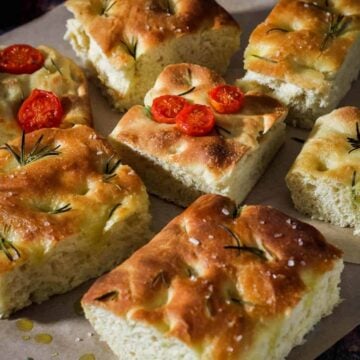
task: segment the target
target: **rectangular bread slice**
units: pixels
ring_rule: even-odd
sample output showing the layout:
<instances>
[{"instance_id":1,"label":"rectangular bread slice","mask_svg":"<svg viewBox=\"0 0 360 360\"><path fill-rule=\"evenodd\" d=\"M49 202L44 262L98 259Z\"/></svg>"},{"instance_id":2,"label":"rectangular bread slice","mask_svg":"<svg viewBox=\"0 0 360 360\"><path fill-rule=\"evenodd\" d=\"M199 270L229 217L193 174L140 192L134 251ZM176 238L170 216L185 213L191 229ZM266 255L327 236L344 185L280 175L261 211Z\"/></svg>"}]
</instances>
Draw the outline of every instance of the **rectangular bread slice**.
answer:
<instances>
[{"instance_id":1,"label":"rectangular bread slice","mask_svg":"<svg viewBox=\"0 0 360 360\"><path fill-rule=\"evenodd\" d=\"M221 73L225 73L232 55L240 48L240 29L235 20L220 6L213 0L184 0L180 1L168 0L123 0L119 1L105 0L68 0L65 5L74 14L74 18L68 21L65 38L69 40L75 51L82 59L89 70L98 80L104 92L118 110L123 111L136 104L142 104L145 93L149 90L164 67L169 64L184 62L192 62L209 67Z\"/></svg>"},{"instance_id":2,"label":"rectangular bread slice","mask_svg":"<svg viewBox=\"0 0 360 360\"><path fill-rule=\"evenodd\" d=\"M309 0L280 0L267 19L256 28L250 37L250 41L245 53L245 67L247 72L240 84L246 84L251 87L257 85L266 89L290 108L288 120L291 124L301 128L310 129L317 118L334 110L350 88L352 81L357 78L360 68L360 2L356 0L343 1L339 0L321 0L317 1Z\"/></svg>"},{"instance_id":3,"label":"rectangular bread slice","mask_svg":"<svg viewBox=\"0 0 360 360\"><path fill-rule=\"evenodd\" d=\"M360 235L360 110L353 107L344 107L318 119L315 124L313 130L298 157L286 177L286 181L296 208L314 219L323 220L342 227L353 226L355 235Z\"/></svg>"},{"instance_id":4,"label":"rectangular bread slice","mask_svg":"<svg viewBox=\"0 0 360 360\"><path fill-rule=\"evenodd\" d=\"M24 101L30 97L33 90L37 89L53 92L59 99L62 105L63 111L60 127L65 128L71 127L75 124L82 124L91 126L92 122L92 118L87 79L81 68L73 61L56 50L47 46L42 45L35 48L44 56L44 64L38 70L28 74L14 74L6 72L0 72L0 146L9 141L21 136L22 130L18 122L18 116L19 110ZM6 46L0 45L0 51L4 50Z\"/></svg>"},{"instance_id":5,"label":"rectangular bread slice","mask_svg":"<svg viewBox=\"0 0 360 360\"><path fill-rule=\"evenodd\" d=\"M285 133L285 125L283 121L287 114L287 109L278 101L268 96L250 92L245 95L244 107L238 113L226 115L215 113L216 121L215 130L206 136L194 137L181 133L175 124L165 124L154 121L148 109L155 98L165 94L177 94L186 93L183 97L192 103L209 105L207 92L217 85L226 83L220 76L206 68L191 64L178 64L167 66L157 79L154 87L147 93L144 106L135 106L126 113L112 132L109 138L114 147L118 150L125 163L133 167L143 180L150 192L185 207L203 193L214 193L227 196L239 203L246 197L284 141Z\"/></svg>"},{"instance_id":6,"label":"rectangular bread slice","mask_svg":"<svg viewBox=\"0 0 360 360\"><path fill-rule=\"evenodd\" d=\"M339 284L343 263L340 251L326 242L323 236L313 227L288 216L275 209L264 206L246 206L239 210L230 199L216 195L205 195L172 221L148 244L139 250L129 259L110 273L97 280L83 298L82 303L86 316L104 341L106 341L118 358L139 360L198 359L221 360L225 359L276 360L284 359L293 347L302 343L305 336L322 317L330 314L339 301Z\"/></svg>"},{"instance_id":7,"label":"rectangular bread slice","mask_svg":"<svg viewBox=\"0 0 360 360\"><path fill-rule=\"evenodd\" d=\"M111 269L122 261L149 238L149 204L145 188L138 176L127 166L121 164L113 148L103 139L87 126L78 125L68 129L44 129L27 134L26 137L16 139L0 149L0 317L7 317L11 313L33 302L39 303L47 299L52 295L66 292L91 278L98 276Z\"/></svg>"}]
</instances>

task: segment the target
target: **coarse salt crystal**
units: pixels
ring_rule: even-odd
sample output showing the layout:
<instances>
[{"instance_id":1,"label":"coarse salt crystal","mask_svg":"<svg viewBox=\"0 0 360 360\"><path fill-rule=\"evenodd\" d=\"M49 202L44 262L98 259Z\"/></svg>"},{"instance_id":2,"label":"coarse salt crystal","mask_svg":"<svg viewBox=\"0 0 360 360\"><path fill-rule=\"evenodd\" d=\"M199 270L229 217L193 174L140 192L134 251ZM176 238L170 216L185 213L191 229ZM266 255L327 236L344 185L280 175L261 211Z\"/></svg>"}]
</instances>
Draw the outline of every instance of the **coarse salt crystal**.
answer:
<instances>
[{"instance_id":1,"label":"coarse salt crystal","mask_svg":"<svg viewBox=\"0 0 360 360\"><path fill-rule=\"evenodd\" d=\"M281 233L276 233L272 236L274 236L274 238L279 238L283 237L283 234Z\"/></svg>"},{"instance_id":2,"label":"coarse salt crystal","mask_svg":"<svg viewBox=\"0 0 360 360\"><path fill-rule=\"evenodd\" d=\"M227 216L231 213L229 211L227 208L223 208L222 211L223 214Z\"/></svg>"},{"instance_id":3,"label":"coarse salt crystal","mask_svg":"<svg viewBox=\"0 0 360 360\"><path fill-rule=\"evenodd\" d=\"M288 262L288 266L290 267L294 267L295 265L295 261L293 259L289 259Z\"/></svg>"},{"instance_id":4,"label":"coarse salt crystal","mask_svg":"<svg viewBox=\"0 0 360 360\"><path fill-rule=\"evenodd\" d=\"M189 242L196 246L200 245L200 241L192 237L190 237L189 240Z\"/></svg>"}]
</instances>

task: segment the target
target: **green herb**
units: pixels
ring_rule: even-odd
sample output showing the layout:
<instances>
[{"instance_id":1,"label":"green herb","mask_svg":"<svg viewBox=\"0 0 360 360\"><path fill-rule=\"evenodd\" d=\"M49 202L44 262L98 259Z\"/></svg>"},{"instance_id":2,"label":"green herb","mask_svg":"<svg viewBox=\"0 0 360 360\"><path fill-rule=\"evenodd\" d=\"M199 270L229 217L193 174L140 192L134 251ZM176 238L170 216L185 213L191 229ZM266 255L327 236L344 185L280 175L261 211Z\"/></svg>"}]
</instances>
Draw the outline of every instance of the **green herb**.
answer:
<instances>
[{"instance_id":1,"label":"green herb","mask_svg":"<svg viewBox=\"0 0 360 360\"><path fill-rule=\"evenodd\" d=\"M168 280L165 272L164 271L160 271L154 278L151 283L151 287L154 288L159 285L159 284L164 285L167 287L169 287L169 280Z\"/></svg>"},{"instance_id":2,"label":"green herb","mask_svg":"<svg viewBox=\"0 0 360 360\"><path fill-rule=\"evenodd\" d=\"M272 28L270 29L265 33L268 34L272 32L277 31L285 33L289 33L290 31L291 30L287 30L282 28Z\"/></svg>"},{"instance_id":3,"label":"green herb","mask_svg":"<svg viewBox=\"0 0 360 360\"><path fill-rule=\"evenodd\" d=\"M63 76L63 74L59 67L58 66L52 58L51 57L51 61L56 70Z\"/></svg>"},{"instance_id":4,"label":"green herb","mask_svg":"<svg viewBox=\"0 0 360 360\"><path fill-rule=\"evenodd\" d=\"M196 87L191 87L190 89L184 92L177 95L178 96L184 96L190 93L196 89Z\"/></svg>"},{"instance_id":5,"label":"green herb","mask_svg":"<svg viewBox=\"0 0 360 360\"><path fill-rule=\"evenodd\" d=\"M224 246L224 249L231 250L236 250L238 251L238 255L240 255L242 251L249 252L266 260L265 252L260 249L253 247L243 246L237 234L236 234L230 229L226 226L220 224L219 227L220 227L226 231L231 237L235 239L236 243L236 245L230 245Z\"/></svg>"},{"instance_id":6,"label":"green herb","mask_svg":"<svg viewBox=\"0 0 360 360\"><path fill-rule=\"evenodd\" d=\"M13 156L20 166L24 166L30 163L38 160L45 157L59 155L61 152L57 151L60 147L60 145L56 146L57 147L52 148L48 145L40 146L43 139L43 135L40 136L31 150L27 155L25 149L26 145L25 140L25 132L22 132L20 150L19 154L13 147L6 143L5 142L4 146L0 148L6 150Z\"/></svg>"},{"instance_id":7,"label":"green herb","mask_svg":"<svg viewBox=\"0 0 360 360\"><path fill-rule=\"evenodd\" d=\"M331 18L329 28L322 43L319 50L323 51L325 50L329 42L334 39L338 36L345 30L349 23L349 18L348 18L343 15L331 14Z\"/></svg>"},{"instance_id":8,"label":"green herb","mask_svg":"<svg viewBox=\"0 0 360 360\"><path fill-rule=\"evenodd\" d=\"M354 170L352 178L351 191L351 196L353 201L357 206L358 200L358 196L356 187L357 183L357 172L355 171Z\"/></svg>"},{"instance_id":9,"label":"green herb","mask_svg":"<svg viewBox=\"0 0 360 360\"><path fill-rule=\"evenodd\" d=\"M108 181L114 177L117 175L114 173L118 167L121 163L121 161L120 159L116 159L114 155L112 155L107 161L104 168L103 173L104 171L104 181Z\"/></svg>"},{"instance_id":10,"label":"green herb","mask_svg":"<svg viewBox=\"0 0 360 360\"><path fill-rule=\"evenodd\" d=\"M359 124L357 121L356 126L356 136L357 137L353 138L348 137L347 140L352 147L352 148L349 152L349 154L354 151L360 149L360 131Z\"/></svg>"},{"instance_id":11,"label":"green herb","mask_svg":"<svg viewBox=\"0 0 360 360\"><path fill-rule=\"evenodd\" d=\"M304 144L305 142L305 140L297 137L292 137L291 139L299 143L300 143Z\"/></svg>"},{"instance_id":12,"label":"green herb","mask_svg":"<svg viewBox=\"0 0 360 360\"><path fill-rule=\"evenodd\" d=\"M221 135L221 131L229 135L233 134L228 130L225 128L218 125L215 125L215 129L218 134Z\"/></svg>"},{"instance_id":13,"label":"green herb","mask_svg":"<svg viewBox=\"0 0 360 360\"><path fill-rule=\"evenodd\" d=\"M256 55L252 54L254 55L250 55L258 59L269 62L274 64L278 64L278 62L269 58L264 57L262 56Z\"/></svg>"},{"instance_id":14,"label":"green herb","mask_svg":"<svg viewBox=\"0 0 360 360\"><path fill-rule=\"evenodd\" d=\"M111 210L109 214L108 220L109 219L110 219L116 210L118 208L123 204L119 203L115 205Z\"/></svg>"},{"instance_id":15,"label":"green herb","mask_svg":"<svg viewBox=\"0 0 360 360\"><path fill-rule=\"evenodd\" d=\"M145 114L148 118L152 119L151 107L149 106L145 106Z\"/></svg>"},{"instance_id":16,"label":"green herb","mask_svg":"<svg viewBox=\"0 0 360 360\"><path fill-rule=\"evenodd\" d=\"M119 295L119 292L116 290L114 290L106 293L94 299L94 300L99 301L103 301L105 302L109 300L117 300Z\"/></svg>"},{"instance_id":17,"label":"green herb","mask_svg":"<svg viewBox=\"0 0 360 360\"><path fill-rule=\"evenodd\" d=\"M136 59L136 55L138 42L135 38L132 38L131 42L122 40L120 40L120 42L127 50L130 55L135 59Z\"/></svg>"},{"instance_id":18,"label":"green herb","mask_svg":"<svg viewBox=\"0 0 360 360\"><path fill-rule=\"evenodd\" d=\"M175 10L170 0L164 0L161 2L161 6L164 11L168 14L170 15L174 15L175 14Z\"/></svg>"},{"instance_id":19,"label":"green herb","mask_svg":"<svg viewBox=\"0 0 360 360\"><path fill-rule=\"evenodd\" d=\"M58 214L67 212L71 210L72 210L71 204L69 203L59 208L49 212L51 214Z\"/></svg>"},{"instance_id":20,"label":"green herb","mask_svg":"<svg viewBox=\"0 0 360 360\"><path fill-rule=\"evenodd\" d=\"M102 11L101 15L106 16L104 17L108 17L110 15L108 14L110 9L115 5L117 1L113 1L111 4L111 2L107 0L105 3L105 6Z\"/></svg>"},{"instance_id":21,"label":"green herb","mask_svg":"<svg viewBox=\"0 0 360 360\"><path fill-rule=\"evenodd\" d=\"M1 252L2 250L10 262L14 261L21 257L19 250L12 244L12 242L6 239L7 236L10 228L9 227L5 227L3 233L4 234L0 234L0 250Z\"/></svg>"},{"instance_id":22,"label":"green herb","mask_svg":"<svg viewBox=\"0 0 360 360\"><path fill-rule=\"evenodd\" d=\"M234 219L238 217L238 215L239 217L243 209L243 206L239 205L240 206L235 206L234 210L232 214L232 216Z\"/></svg>"}]
</instances>

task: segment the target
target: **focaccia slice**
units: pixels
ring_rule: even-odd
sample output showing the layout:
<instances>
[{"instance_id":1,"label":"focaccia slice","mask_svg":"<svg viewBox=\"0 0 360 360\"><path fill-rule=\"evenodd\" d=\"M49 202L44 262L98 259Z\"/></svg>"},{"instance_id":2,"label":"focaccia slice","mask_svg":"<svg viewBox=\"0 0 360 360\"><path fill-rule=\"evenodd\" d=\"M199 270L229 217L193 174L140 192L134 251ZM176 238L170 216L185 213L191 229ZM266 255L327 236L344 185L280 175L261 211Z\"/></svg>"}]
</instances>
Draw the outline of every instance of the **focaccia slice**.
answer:
<instances>
[{"instance_id":1,"label":"focaccia slice","mask_svg":"<svg viewBox=\"0 0 360 360\"><path fill-rule=\"evenodd\" d=\"M76 53L80 56L89 71L98 81L100 86L115 108L124 111L137 104L142 104L145 94L153 85L157 77L166 65L184 62L190 62L209 67L224 74L232 56L240 47L240 27L231 16L213 0L123 0L119 1L105 0L68 0L65 5L74 15L73 19L68 20L65 38L69 40Z\"/></svg>"},{"instance_id":2,"label":"focaccia slice","mask_svg":"<svg viewBox=\"0 0 360 360\"><path fill-rule=\"evenodd\" d=\"M171 359L206 359L213 360L236 359L253 360L266 359L279 360L284 359L293 347L302 343L305 335L322 317L330 314L339 301L339 284L343 263L340 251L327 243L322 235L313 227L290 217L273 208L262 206L245 206L239 212L234 203L226 198L214 195L205 195L172 221L148 244L135 253L131 258L111 272L98 280L83 297L82 302L85 314L95 329L120 359L166 360Z\"/></svg>"},{"instance_id":3,"label":"focaccia slice","mask_svg":"<svg viewBox=\"0 0 360 360\"><path fill-rule=\"evenodd\" d=\"M91 129L81 124L69 129L45 129L33 132L24 137L15 139L0 150L0 317L7 317L10 313L34 302L38 303L47 299L52 295L66 292L88 279L98 276L118 264L134 250L145 242L149 235L148 231L149 221L148 199L145 188L139 178L131 168L122 164L111 146Z\"/></svg>"},{"instance_id":4,"label":"focaccia slice","mask_svg":"<svg viewBox=\"0 0 360 360\"><path fill-rule=\"evenodd\" d=\"M291 124L310 130L317 118L334 110L349 89L353 80L357 78L360 68L360 2L356 0L345 1L341 0L280 0L266 20L257 27L251 36L250 41L245 53L245 66L247 73L241 84L246 83L251 86L255 84L260 85L291 108L288 119Z\"/></svg>"},{"instance_id":5,"label":"focaccia slice","mask_svg":"<svg viewBox=\"0 0 360 360\"><path fill-rule=\"evenodd\" d=\"M286 177L286 181L296 208L315 219L327 221L342 227L353 226L355 235L360 235L360 109L353 107L344 107L318 119L315 124L313 130L298 157Z\"/></svg>"},{"instance_id":6,"label":"focaccia slice","mask_svg":"<svg viewBox=\"0 0 360 360\"><path fill-rule=\"evenodd\" d=\"M154 121L146 106L135 106L127 112L110 135L110 140L120 153L125 162L131 165L142 178L150 192L185 207L203 193L215 193L228 196L239 203L243 200L262 174L268 164L284 141L285 131L284 121L288 110L278 101L266 95L250 92L245 95L244 107L238 113L226 115L215 113L216 121L215 131L205 136L195 137L186 135L179 131L175 124L162 124ZM144 105L151 106L154 98L166 94L182 94L189 101L198 104L208 105L208 91L217 85L226 83L220 76L206 68L190 64L179 64L166 67L146 96Z\"/></svg>"},{"instance_id":7,"label":"focaccia slice","mask_svg":"<svg viewBox=\"0 0 360 360\"><path fill-rule=\"evenodd\" d=\"M87 81L82 69L70 59L64 56L54 49L46 46L40 46L36 48L43 54L45 60L44 65L38 70L30 74L12 74L4 72L0 72L0 145L1 145L21 135L21 129L17 122L17 115L20 107L23 102L30 94L32 90L37 89L50 91L56 94L60 99L64 113L60 127L64 128L73 126L75 124L91 125L92 120ZM5 48L1 45L0 49Z\"/></svg>"}]
</instances>

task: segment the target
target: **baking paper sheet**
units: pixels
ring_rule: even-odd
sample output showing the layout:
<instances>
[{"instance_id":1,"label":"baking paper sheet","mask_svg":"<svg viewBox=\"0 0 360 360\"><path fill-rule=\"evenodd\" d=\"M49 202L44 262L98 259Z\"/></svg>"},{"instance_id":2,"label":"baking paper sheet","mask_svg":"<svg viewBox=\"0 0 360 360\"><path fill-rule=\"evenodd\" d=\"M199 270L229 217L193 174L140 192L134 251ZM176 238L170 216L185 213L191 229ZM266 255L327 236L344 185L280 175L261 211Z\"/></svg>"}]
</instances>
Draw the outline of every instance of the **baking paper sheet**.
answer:
<instances>
[{"instance_id":1,"label":"baking paper sheet","mask_svg":"<svg viewBox=\"0 0 360 360\"><path fill-rule=\"evenodd\" d=\"M60 359L65 360L75 360L87 353L94 354L97 360L114 360L115 358L104 342L100 341L88 322L74 311L74 305L90 285L91 281L65 295L56 296L43 304L31 306L17 313L8 320L0 320L0 360L25 360L30 357L36 360ZM360 237L353 237L351 229L341 229L321 222L311 221L297 213L293 208L284 181L284 176L301 148L300 144L291 139L294 136L305 139L309 133L296 129L288 129L287 141L246 201L246 203L260 203L274 206L289 214L311 223L319 228L329 240L340 246L346 238L348 244L354 244L345 248L346 260L354 264L347 263L342 278L342 303L337 307L332 315L322 320L308 336L305 344L294 349L287 359L294 360L312 360L360 323L360 266L353 263L360 263ZM63 40L66 20L70 15L62 5L42 17L0 37L0 44L27 43L34 45L46 44L77 60L69 44ZM256 0L251 2L238 0L223 0L218 1L231 12L240 24L243 30L242 43L245 48L251 30L266 17L274 1ZM91 97L96 129L104 135L109 133L120 118L119 114L111 110L96 88L91 85ZM170 220L181 212L180 208L152 197L153 230L158 231ZM228 80L232 80L242 75L242 50L235 56L228 74ZM341 105L360 105L360 81L357 81ZM16 321L21 318L30 318L34 323L34 328L28 332L19 331L16 326ZM36 343L35 336L40 333L47 333L53 337L53 341L48 345Z\"/></svg>"}]
</instances>

